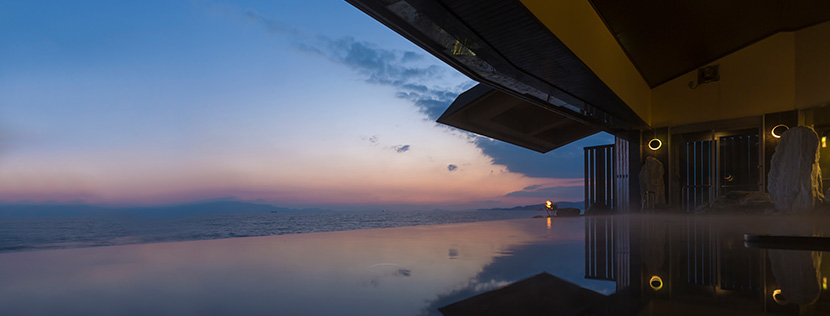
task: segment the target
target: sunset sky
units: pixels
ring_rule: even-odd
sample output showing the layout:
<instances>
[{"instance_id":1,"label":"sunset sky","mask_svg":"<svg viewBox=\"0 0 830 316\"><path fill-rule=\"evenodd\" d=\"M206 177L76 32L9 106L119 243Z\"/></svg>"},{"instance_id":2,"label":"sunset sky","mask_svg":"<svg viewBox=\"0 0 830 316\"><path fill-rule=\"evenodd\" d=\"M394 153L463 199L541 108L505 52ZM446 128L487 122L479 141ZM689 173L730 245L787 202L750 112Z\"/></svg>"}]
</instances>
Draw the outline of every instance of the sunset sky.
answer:
<instances>
[{"instance_id":1,"label":"sunset sky","mask_svg":"<svg viewBox=\"0 0 830 316\"><path fill-rule=\"evenodd\" d=\"M613 142L611 135L599 134L544 155L434 123L456 95L476 84L344 1L164 1L7 1L0 3L0 201L7 203L30 202L79 202L109 205L154 205L230 197L292 207L324 207L340 209L384 208L397 209L430 208L459 209L537 204L547 200L582 201L582 147Z\"/></svg>"}]
</instances>

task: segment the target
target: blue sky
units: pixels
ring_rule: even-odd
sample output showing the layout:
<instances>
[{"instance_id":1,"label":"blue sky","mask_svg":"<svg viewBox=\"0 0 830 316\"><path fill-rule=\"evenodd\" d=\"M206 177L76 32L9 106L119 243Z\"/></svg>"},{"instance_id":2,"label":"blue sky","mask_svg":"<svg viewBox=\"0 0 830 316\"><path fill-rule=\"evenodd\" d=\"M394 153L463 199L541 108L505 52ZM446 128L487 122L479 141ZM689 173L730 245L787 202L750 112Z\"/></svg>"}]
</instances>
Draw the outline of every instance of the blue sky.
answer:
<instances>
[{"instance_id":1,"label":"blue sky","mask_svg":"<svg viewBox=\"0 0 830 316\"><path fill-rule=\"evenodd\" d=\"M78 201L101 204L160 204L226 197L263 201L279 205L345 208L462 208L497 207L553 200L581 200L582 146L611 143L609 134L595 136L544 155L441 125L433 121L457 95L475 83L343 1L139 1L7 1L0 3L0 202Z\"/></svg>"}]
</instances>

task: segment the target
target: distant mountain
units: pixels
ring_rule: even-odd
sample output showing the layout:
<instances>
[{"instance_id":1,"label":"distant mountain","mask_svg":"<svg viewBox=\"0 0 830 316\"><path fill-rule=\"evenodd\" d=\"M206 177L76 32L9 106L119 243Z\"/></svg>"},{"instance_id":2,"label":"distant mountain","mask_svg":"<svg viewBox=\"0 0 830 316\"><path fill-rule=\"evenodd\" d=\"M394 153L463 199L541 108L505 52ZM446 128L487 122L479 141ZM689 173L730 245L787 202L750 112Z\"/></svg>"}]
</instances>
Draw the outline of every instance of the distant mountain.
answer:
<instances>
[{"instance_id":1,"label":"distant mountain","mask_svg":"<svg viewBox=\"0 0 830 316\"><path fill-rule=\"evenodd\" d=\"M89 205L61 204L4 204L0 206L0 216L4 217L9 216L89 216L113 214L113 210Z\"/></svg>"},{"instance_id":2,"label":"distant mountain","mask_svg":"<svg viewBox=\"0 0 830 316\"><path fill-rule=\"evenodd\" d=\"M194 203L168 206L145 208L138 208L130 209L129 212L136 215L161 216L182 216L202 214L235 213L256 213L281 212L292 211L292 209L284 208L271 205L239 201L210 201L206 202L198 202Z\"/></svg>"},{"instance_id":3,"label":"distant mountain","mask_svg":"<svg viewBox=\"0 0 830 316\"><path fill-rule=\"evenodd\" d=\"M546 204L535 204L531 205L517 206L510 208L500 208L478 209L481 211L499 211L522 210L544 210ZM560 208L576 208L580 210L584 210L584 201L576 202L571 202L563 201L554 203Z\"/></svg>"},{"instance_id":4,"label":"distant mountain","mask_svg":"<svg viewBox=\"0 0 830 316\"><path fill-rule=\"evenodd\" d=\"M7 216L90 216L113 215L148 216L182 216L204 214L233 213L258 213L281 212L317 212L328 211L316 208L300 209L292 209L265 204L241 201L221 200L209 201L167 206L145 207L103 207L79 204L0 204L0 217Z\"/></svg>"}]
</instances>

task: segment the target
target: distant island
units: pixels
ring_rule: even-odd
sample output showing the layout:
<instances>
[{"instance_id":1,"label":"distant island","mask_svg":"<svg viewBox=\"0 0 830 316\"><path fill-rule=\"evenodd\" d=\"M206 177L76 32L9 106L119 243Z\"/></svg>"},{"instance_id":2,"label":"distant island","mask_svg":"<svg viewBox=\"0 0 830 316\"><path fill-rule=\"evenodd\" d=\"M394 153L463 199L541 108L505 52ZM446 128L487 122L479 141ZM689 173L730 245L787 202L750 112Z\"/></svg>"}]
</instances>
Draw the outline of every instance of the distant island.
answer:
<instances>
[{"instance_id":1,"label":"distant island","mask_svg":"<svg viewBox=\"0 0 830 316\"><path fill-rule=\"evenodd\" d=\"M545 207L544 202L539 204L527 205L521 206L517 206L510 208L499 208L477 209L480 211L517 211L538 210L542 211ZM584 210L585 201L573 202L564 201L562 202L554 202L560 208L575 208L580 210Z\"/></svg>"},{"instance_id":2,"label":"distant island","mask_svg":"<svg viewBox=\"0 0 830 316\"><path fill-rule=\"evenodd\" d=\"M0 217L7 216L81 216L122 215L139 216L182 216L204 214L233 213L265 213L288 212L324 212L329 210L314 208L294 209L253 202L224 200L214 200L166 206L129 207L110 207L80 204L38 204L32 203L0 204Z\"/></svg>"}]
</instances>

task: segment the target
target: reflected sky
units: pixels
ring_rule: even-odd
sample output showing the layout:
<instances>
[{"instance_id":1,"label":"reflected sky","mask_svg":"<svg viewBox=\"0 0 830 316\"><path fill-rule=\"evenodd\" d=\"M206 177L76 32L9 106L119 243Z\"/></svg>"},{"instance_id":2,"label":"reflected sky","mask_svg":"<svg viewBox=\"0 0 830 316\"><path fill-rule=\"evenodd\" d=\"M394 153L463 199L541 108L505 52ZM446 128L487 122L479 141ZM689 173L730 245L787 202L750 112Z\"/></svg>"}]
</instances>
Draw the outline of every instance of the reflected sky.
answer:
<instances>
[{"instance_id":1,"label":"reflected sky","mask_svg":"<svg viewBox=\"0 0 830 316\"><path fill-rule=\"evenodd\" d=\"M584 279L584 218L556 218L548 225L545 219L532 219L309 234L164 243L0 254L0 314L43 314L86 315L90 314L159 315L187 314L222 315L294 314L411 315L436 313L437 307L546 271L573 283L606 294L613 292L615 283Z\"/></svg>"}]
</instances>

